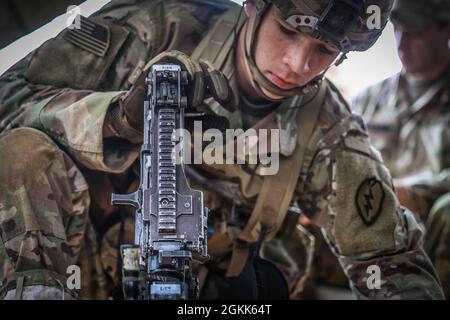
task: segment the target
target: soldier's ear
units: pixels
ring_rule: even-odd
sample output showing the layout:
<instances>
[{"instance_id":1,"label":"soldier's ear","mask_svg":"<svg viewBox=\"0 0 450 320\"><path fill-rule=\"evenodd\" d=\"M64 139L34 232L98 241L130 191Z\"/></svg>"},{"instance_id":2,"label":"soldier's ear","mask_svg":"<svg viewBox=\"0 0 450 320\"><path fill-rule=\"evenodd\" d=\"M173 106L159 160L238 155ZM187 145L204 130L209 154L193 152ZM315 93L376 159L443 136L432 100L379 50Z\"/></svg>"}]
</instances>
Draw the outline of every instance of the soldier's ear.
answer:
<instances>
[{"instance_id":1,"label":"soldier's ear","mask_svg":"<svg viewBox=\"0 0 450 320\"><path fill-rule=\"evenodd\" d=\"M252 13L256 12L255 4L255 0L247 0L243 2L244 9L247 16L250 17Z\"/></svg>"}]
</instances>

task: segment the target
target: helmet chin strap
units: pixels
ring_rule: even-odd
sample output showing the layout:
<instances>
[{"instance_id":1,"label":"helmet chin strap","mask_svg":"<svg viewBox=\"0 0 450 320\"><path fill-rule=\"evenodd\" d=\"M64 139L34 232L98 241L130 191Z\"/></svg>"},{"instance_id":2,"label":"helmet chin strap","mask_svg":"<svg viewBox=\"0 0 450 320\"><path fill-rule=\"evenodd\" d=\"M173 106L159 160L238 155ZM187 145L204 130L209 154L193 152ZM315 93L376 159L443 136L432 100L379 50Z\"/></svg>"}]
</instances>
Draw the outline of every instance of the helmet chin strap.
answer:
<instances>
[{"instance_id":1,"label":"helmet chin strap","mask_svg":"<svg viewBox=\"0 0 450 320\"><path fill-rule=\"evenodd\" d=\"M336 66L343 62L346 58L345 54L340 55L333 64L328 67L321 73L304 86L300 86L292 89L286 90L280 88L274 84L264 75L256 64L255 54L256 48L256 36L262 21L270 5L262 0L257 0L255 5L257 12L252 30L248 33L249 23L250 20L248 20L245 32L244 42L245 52L245 59L250 70L255 89L259 95L270 101L279 101L283 99L276 100L267 96L264 92L263 88L276 95L283 97L288 97L297 95L304 96L319 89L323 80L325 74L332 65L336 65ZM250 33L251 38L247 39Z\"/></svg>"}]
</instances>

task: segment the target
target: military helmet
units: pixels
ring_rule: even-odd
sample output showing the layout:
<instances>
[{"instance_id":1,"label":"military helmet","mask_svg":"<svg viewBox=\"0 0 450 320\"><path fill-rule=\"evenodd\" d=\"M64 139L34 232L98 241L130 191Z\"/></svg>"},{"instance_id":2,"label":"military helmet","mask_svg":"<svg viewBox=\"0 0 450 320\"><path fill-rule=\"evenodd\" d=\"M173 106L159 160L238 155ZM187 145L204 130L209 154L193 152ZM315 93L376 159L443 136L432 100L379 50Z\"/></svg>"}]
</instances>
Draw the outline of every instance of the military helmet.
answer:
<instances>
[{"instance_id":1,"label":"military helmet","mask_svg":"<svg viewBox=\"0 0 450 320\"><path fill-rule=\"evenodd\" d=\"M265 13L271 4L277 7L283 17L292 27L311 34L315 37L338 48L342 54L334 64L338 64L345 59L346 54L351 51L366 51L377 41L388 21L394 0L254 0L257 14L252 33L253 38L246 47L246 56L257 90L265 97L261 88L265 87L275 94L282 96L297 94L303 95L315 90L319 87L325 72L318 76L307 85L289 90L284 90L272 84L263 74L256 65L255 58L255 52L256 46L254 42L259 27Z\"/></svg>"},{"instance_id":2,"label":"military helmet","mask_svg":"<svg viewBox=\"0 0 450 320\"><path fill-rule=\"evenodd\" d=\"M392 20L405 26L418 29L426 28L436 23L450 23L450 0L396 0L392 12Z\"/></svg>"},{"instance_id":3,"label":"military helmet","mask_svg":"<svg viewBox=\"0 0 450 320\"><path fill-rule=\"evenodd\" d=\"M333 44L345 53L352 51L365 51L371 47L379 37L388 21L392 6L394 0L268 0L260 0L273 3L281 12L288 23L295 28L300 28L304 31L313 33L315 36Z\"/></svg>"}]
</instances>

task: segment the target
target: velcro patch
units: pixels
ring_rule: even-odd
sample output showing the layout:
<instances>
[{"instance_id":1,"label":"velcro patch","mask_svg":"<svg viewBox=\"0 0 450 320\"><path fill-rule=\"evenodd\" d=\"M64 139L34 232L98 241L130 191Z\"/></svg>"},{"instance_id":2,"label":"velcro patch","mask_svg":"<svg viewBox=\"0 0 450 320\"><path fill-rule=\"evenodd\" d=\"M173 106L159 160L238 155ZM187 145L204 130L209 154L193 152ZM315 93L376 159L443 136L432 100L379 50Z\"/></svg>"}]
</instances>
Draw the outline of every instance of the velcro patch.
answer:
<instances>
[{"instance_id":1,"label":"velcro patch","mask_svg":"<svg viewBox=\"0 0 450 320\"><path fill-rule=\"evenodd\" d=\"M79 15L76 19L80 19L79 28L68 29L64 35L65 39L71 43L100 57L104 57L109 47L110 41L110 31L108 27L97 23L88 18Z\"/></svg>"},{"instance_id":2,"label":"velcro patch","mask_svg":"<svg viewBox=\"0 0 450 320\"><path fill-rule=\"evenodd\" d=\"M385 197L385 191L382 182L375 178L370 178L363 181L358 188L356 193L355 202L358 213L366 225L370 226L374 224L378 218L383 208L384 201Z\"/></svg>"}]
</instances>

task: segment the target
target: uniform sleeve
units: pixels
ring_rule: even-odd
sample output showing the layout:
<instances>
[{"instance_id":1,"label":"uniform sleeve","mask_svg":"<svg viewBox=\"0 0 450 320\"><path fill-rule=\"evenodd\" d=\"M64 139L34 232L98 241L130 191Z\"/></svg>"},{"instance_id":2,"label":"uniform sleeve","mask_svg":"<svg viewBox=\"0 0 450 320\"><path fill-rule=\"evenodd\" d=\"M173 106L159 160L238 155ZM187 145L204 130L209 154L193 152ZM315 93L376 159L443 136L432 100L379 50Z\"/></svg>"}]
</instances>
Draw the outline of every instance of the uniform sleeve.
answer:
<instances>
[{"instance_id":1,"label":"uniform sleeve","mask_svg":"<svg viewBox=\"0 0 450 320\"><path fill-rule=\"evenodd\" d=\"M0 81L0 133L18 127L31 127L41 130L48 135L81 164L90 169L111 172L122 172L130 166L138 156L138 143L142 136L132 128L121 114L117 103L130 87L129 79L136 70L136 65L147 58L148 52L147 47L135 33L133 29L118 23L113 19L103 19L100 15L82 19L81 30L64 30L55 38L48 41L1 76Z\"/></svg>"},{"instance_id":2,"label":"uniform sleeve","mask_svg":"<svg viewBox=\"0 0 450 320\"><path fill-rule=\"evenodd\" d=\"M341 139L323 138L335 141L330 148L322 148L315 156L310 168L305 186L305 192L301 201L303 211L321 228L330 247L339 260L341 265L349 280L354 294L361 299L443 299L443 293L434 269L422 246L422 231L411 213L400 206L393 190L392 180L377 151L370 145L367 135L362 129L356 130L351 129L345 133Z\"/></svg>"}]
</instances>

